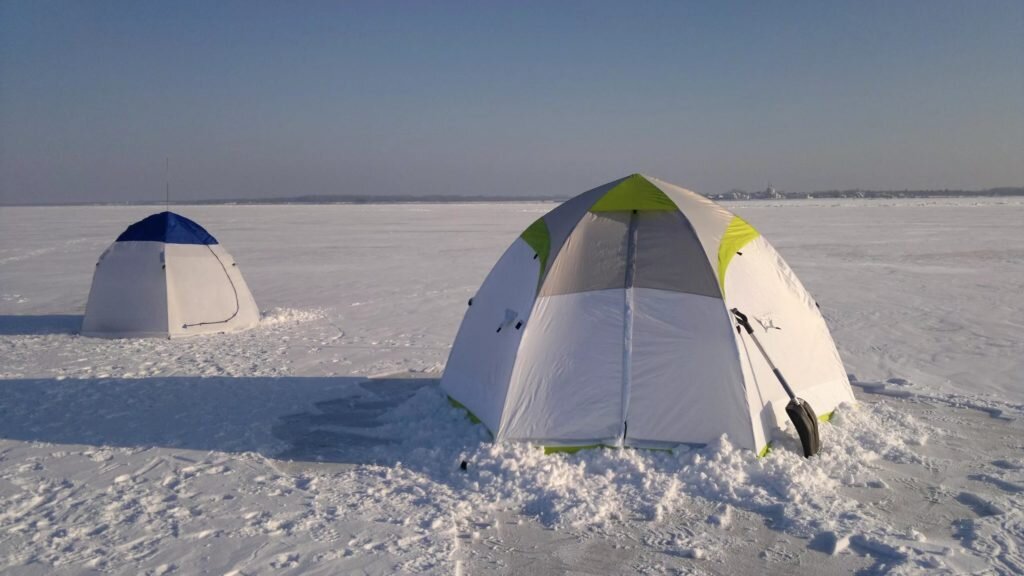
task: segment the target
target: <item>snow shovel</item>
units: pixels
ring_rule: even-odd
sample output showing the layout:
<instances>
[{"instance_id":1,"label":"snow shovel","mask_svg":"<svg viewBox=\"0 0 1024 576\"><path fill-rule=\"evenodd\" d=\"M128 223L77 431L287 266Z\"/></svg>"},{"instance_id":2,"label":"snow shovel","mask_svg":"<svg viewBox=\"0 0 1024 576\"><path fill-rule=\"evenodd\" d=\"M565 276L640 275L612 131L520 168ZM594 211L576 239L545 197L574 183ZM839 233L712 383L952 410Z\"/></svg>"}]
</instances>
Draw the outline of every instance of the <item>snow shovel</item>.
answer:
<instances>
[{"instance_id":1,"label":"snow shovel","mask_svg":"<svg viewBox=\"0 0 1024 576\"><path fill-rule=\"evenodd\" d=\"M755 335L746 315L741 312L736 308L730 310L740 324L747 332L781 384L790 398L790 402L786 405L786 412L798 432L802 445L805 457L811 457L820 450L820 442L818 420L814 411L808 403L802 399L797 397L780 371L774 364L762 345Z\"/></svg>"}]
</instances>

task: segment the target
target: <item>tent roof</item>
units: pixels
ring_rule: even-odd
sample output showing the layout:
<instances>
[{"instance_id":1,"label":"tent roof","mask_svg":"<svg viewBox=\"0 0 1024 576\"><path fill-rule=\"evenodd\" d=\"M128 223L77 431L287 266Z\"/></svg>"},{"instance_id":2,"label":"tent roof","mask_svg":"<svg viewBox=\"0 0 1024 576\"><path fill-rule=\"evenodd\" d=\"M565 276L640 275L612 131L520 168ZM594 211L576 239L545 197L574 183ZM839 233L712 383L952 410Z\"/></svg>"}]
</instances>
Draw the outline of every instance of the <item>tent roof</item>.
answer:
<instances>
[{"instance_id":1,"label":"tent roof","mask_svg":"<svg viewBox=\"0 0 1024 576\"><path fill-rule=\"evenodd\" d=\"M218 241L201 226L194 221L169 211L165 211L147 217L142 220L131 225L116 239L117 242L134 241L144 241L161 242L175 244L192 244L207 245L218 244Z\"/></svg>"}]
</instances>

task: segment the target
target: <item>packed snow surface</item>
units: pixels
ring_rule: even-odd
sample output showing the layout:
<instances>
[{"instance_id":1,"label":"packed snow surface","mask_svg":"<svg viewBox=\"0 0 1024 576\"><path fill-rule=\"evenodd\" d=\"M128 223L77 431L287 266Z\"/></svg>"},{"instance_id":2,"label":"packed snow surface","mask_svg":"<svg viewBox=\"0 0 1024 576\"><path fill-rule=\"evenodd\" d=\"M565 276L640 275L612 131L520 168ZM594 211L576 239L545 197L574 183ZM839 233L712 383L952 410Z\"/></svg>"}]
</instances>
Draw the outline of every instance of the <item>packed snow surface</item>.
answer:
<instances>
[{"instance_id":1,"label":"packed snow surface","mask_svg":"<svg viewBox=\"0 0 1024 576\"><path fill-rule=\"evenodd\" d=\"M728 204L769 238L819 301L856 388L858 405L841 407L823 430L824 451L813 459L800 458L793 430L780 434L773 451L763 459L722 439L705 448L672 451L604 450L548 455L535 445L492 445L486 431L449 404L437 384L467 302L505 247L552 204L472 204L178 207L213 233L235 257L264 314L260 327L245 333L180 340L102 340L77 336L95 260L123 228L154 210L140 207L0 208L0 574L241 574L437 573L625 574L1024 573L1024 306L1024 202L1015 199L921 200L890 201L796 201Z\"/></svg>"}]
</instances>

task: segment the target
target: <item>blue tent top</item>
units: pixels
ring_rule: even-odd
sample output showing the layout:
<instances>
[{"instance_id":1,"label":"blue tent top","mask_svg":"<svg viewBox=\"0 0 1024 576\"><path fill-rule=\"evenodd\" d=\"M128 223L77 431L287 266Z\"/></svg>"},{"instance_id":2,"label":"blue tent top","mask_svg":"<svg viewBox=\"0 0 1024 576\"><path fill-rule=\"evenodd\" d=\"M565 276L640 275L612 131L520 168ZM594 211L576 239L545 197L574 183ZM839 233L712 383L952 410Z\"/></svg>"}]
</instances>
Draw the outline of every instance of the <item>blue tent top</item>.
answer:
<instances>
[{"instance_id":1,"label":"blue tent top","mask_svg":"<svg viewBox=\"0 0 1024 576\"><path fill-rule=\"evenodd\" d=\"M176 244L190 244L207 245L218 244L217 240L201 226L192 220L171 212L167 211L149 216L129 226L116 240L117 242L134 241L149 241Z\"/></svg>"}]
</instances>

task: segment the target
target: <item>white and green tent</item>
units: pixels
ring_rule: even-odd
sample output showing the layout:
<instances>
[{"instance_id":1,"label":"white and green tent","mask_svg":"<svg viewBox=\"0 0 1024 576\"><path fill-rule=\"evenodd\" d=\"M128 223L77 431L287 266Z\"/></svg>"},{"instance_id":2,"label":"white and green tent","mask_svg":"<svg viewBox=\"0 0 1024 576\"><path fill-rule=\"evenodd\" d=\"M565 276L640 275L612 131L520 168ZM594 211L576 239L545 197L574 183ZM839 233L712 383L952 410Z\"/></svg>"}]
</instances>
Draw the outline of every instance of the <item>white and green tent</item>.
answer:
<instances>
[{"instance_id":1,"label":"white and green tent","mask_svg":"<svg viewBox=\"0 0 1024 576\"><path fill-rule=\"evenodd\" d=\"M701 195L636 173L573 197L530 225L497 262L472 300L453 346L441 384L448 395L490 430L497 441L531 441L553 449L598 445L652 447L706 444L726 433L733 443L760 452L766 448L775 429L785 427L788 396L747 334L738 329L729 309L737 308L750 317L758 338L797 394L824 418L840 403L854 400L844 367L816 303L773 247L747 222Z\"/></svg>"}]
</instances>

